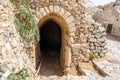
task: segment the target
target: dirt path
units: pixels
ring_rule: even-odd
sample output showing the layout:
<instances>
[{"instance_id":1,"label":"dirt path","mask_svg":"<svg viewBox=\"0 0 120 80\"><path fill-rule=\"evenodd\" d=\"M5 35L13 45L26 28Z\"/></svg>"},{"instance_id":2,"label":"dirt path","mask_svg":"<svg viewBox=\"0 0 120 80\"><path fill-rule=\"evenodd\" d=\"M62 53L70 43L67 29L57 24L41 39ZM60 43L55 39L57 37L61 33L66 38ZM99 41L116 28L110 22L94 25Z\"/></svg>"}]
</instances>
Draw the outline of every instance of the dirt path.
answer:
<instances>
[{"instance_id":1,"label":"dirt path","mask_svg":"<svg viewBox=\"0 0 120 80\"><path fill-rule=\"evenodd\" d=\"M60 54L54 51L48 51L43 53L42 54L42 59L41 68L39 74L42 76L48 76L53 75L62 76L63 73L62 73L60 65L60 57L59 59L60 55Z\"/></svg>"}]
</instances>

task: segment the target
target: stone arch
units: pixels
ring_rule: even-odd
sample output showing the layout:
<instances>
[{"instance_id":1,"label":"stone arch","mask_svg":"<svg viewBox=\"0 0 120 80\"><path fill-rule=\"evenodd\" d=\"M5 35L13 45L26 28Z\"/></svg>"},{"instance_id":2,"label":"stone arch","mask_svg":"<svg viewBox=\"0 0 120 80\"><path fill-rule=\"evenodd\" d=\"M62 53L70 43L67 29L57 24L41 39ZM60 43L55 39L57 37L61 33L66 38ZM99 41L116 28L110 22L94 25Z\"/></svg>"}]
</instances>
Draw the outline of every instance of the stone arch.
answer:
<instances>
[{"instance_id":1,"label":"stone arch","mask_svg":"<svg viewBox=\"0 0 120 80\"><path fill-rule=\"evenodd\" d=\"M37 17L39 21L38 25L40 29L42 25L49 20L51 20L58 24L61 30L62 36L61 44L60 59L61 65L64 70L66 70L66 68L70 67L72 59L70 58L72 58L71 54L72 56L71 50L71 46L74 42L73 41L73 32L74 32L76 28L74 26L76 25L72 22L74 22L74 17L68 12L62 8L58 6L54 6L50 5L52 6L48 7L41 8L39 12L36 12L36 17ZM39 60L37 63L38 57L39 56L41 55L36 54L38 55L34 55L36 56L35 62L36 62L35 64L39 63ZM36 51L37 50L39 49L36 49L35 52L35 53L38 52L37 53L41 51Z\"/></svg>"}]
</instances>

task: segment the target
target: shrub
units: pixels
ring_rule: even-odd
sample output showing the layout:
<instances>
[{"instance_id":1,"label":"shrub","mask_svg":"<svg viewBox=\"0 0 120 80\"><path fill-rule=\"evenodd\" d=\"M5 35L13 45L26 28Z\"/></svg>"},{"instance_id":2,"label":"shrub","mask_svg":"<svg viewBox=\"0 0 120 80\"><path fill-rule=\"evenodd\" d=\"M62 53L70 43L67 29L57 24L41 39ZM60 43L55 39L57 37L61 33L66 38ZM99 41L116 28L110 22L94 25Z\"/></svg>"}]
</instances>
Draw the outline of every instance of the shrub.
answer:
<instances>
[{"instance_id":1,"label":"shrub","mask_svg":"<svg viewBox=\"0 0 120 80\"><path fill-rule=\"evenodd\" d=\"M33 13L28 13L30 12L24 9L20 9L15 15L15 19L16 27L19 32L19 33L28 44L31 43L32 43L36 44L39 40L39 30L38 32L39 29L37 27L36 21L33 15L31 14Z\"/></svg>"},{"instance_id":2,"label":"shrub","mask_svg":"<svg viewBox=\"0 0 120 80\"><path fill-rule=\"evenodd\" d=\"M16 25L16 29L20 32L19 33L22 37L25 42L29 45L30 43L37 44L39 41L39 36L40 38L39 31L39 30L37 26L37 22L35 18L31 12L30 11L30 5L29 4L30 0L10 0L10 1L15 7L15 20L14 21Z\"/></svg>"}]
</instances>

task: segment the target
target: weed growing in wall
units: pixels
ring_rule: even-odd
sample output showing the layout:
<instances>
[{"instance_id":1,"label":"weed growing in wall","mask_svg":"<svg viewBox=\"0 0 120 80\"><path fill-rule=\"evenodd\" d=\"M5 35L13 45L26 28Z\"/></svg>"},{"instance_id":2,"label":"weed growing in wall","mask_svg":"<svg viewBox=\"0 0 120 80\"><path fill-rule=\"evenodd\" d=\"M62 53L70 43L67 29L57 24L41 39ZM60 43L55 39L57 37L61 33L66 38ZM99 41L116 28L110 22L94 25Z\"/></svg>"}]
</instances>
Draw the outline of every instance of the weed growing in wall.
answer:
<instances>
[{"instance_id":1,"label":"weed growing in wall","mask_svg":"<svg viewBox=\"0 0 120 80\"><path fill-rule=\"evenodd\" d=\"M29 9L30 7L29 2L31 1L29 0L10 0L11 3L17 8L23 7Z\"/></svg>"},{"instance_id":2,"label":"weed growing in wall","mask_svg":"<svg viewBox=\"0 0 120 80\"><path fill-rule=\"evenodd\" d=\"M20 9L17 13L16 11L15 18L16 27L20 34L23 38L28 44L32 42L33 43L35 43L39 41L39 31L38 30L40 29L37 29L36 21L31 13L28 13L30 12L24 9Z\"/></svg>"},{"instance_id":3,"label":"weed growing in wall","mask_svg":"<svg viewBox=\"0 0 120 80\"><path fill-rule=\"evenodd\" d=\"M97 59L96 54L91 54L90 57L91 60Z\"/></svg>"},{"instance_id":4,"label":"weed growing in wall","mask_svg":"<svg viewBox=\"0 0 120 80\"><path fill-rule=\"evenodd\" d=\"M26 80L26 79L29 75L28 76L28 72L26 68L24 68L19 71L15 73L11 73L7 78L7 80Z\"/></svg>"},{"instance_id":5,"label":"weed growing in wall","mask_svg":"<svg viewBox=\"0 0 120 80\"><path fill-rule=\"evenodd\" d=\"M29 45L30 43L37 44L39 40L39 29L38 29L36 20L32 13L31 14L30 9L29 0L10 0L10 1L15 7L15 20L16 28L19 32L19 33L22 37L25 42Z\"/></svg>"}]
</instances>

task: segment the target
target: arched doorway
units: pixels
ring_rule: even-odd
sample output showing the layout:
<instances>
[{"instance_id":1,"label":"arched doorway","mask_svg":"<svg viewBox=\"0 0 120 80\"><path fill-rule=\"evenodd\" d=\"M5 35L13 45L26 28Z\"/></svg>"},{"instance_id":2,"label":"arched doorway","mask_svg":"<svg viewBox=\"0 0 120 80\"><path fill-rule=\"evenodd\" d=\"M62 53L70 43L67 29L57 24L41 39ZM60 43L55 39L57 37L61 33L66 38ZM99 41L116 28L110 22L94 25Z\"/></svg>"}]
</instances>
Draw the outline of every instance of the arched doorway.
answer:
<instances>
[{"instance_id":1,"label":"arched doorway","mask_svg":"<svg viewBox=\"0 0 120 80\"><path fill-rule=\"evenodd\" d=\"M36 70L40 71L41 71L41 69L39 70L39 66L41 62L43 62L41 57L44 55L43 52L46 52L46 49L49 53L51 51L58 53L54 55L58 55L57 57L53 57L55 58L54 61L51 61L52 64L51 64L54 69L55 69L53 64L55 64L53 63L55 60L57 61L58 61L56 65L59 65L57 70L53 70L56 71L63 73L66 74L69 67L70 68L72 60L71 53L71 45L72 47L71 43L70 39L71 39L70 33L74 32L73 31L72 28L73 24L69 25L68 24L66 20L60 15L56 13L51 13L49 14L48 14L40 19L38 25L40 33L40 40L39 44L35 47L35 66ZM47 41L44 40L49 39L48 43L50 43L48 47L47 42ZM52 57L49 56L51 58L53 59L51 59L47 58L43 58L45 59L49 59L50 60L54 59ZM42 65L41 63L41 67L47 67L47 65L42 66ZM45 55L51 55L53 54L51 52L51 54L50 53ZM50 38L52 37L52 39L50 39L47 37L51 36ZM49 61L46 62L46 63L50 62L49 63L51 62ZM55 47L53 46L51 45L55 45ZM46 34L49 33L51 34ZM44 38L41 37L43 36ZM52 75L54 74L49 74ZM45 56L43 56L45 57L47 56ZM62 71L60 70L62 69ZM47 71L46 69L45 71ZM50 72L52 72L51 70ZM56 73L55 75L57 75Z\"/></svg>"},{"instance_id":2,"label":"arched doorway","mask_svg":"<svg viewBox=\"0 0 120 80\"><path fill-rule=\"evenodd\" d=\"M56 52L60 53L61 45L61 30L58 24L57 24L53 21L48 21L44 24L43 24L40 30L41 39L40 37L41 40L40 41L41 52L50 51L58 51Z\"/></svg>"},{"instance_id":3,"label":"arched doorway","mask_svg":"<svg viewBox=\"0 0 120 80\"><path fill-rule=\"evenodd\" d=\"M41 61L42 59L41 64L40 75L46 76L53 75L57 75L61 76L62 74L61 68L60 63L61 65L60 60L61 42L62 38L61 40L62 37L61 30L58 24L55 22L51 20L46 21L41 27L40 25L40 42L39 44L41 52Z\"/></svg>"}]
</instances>

